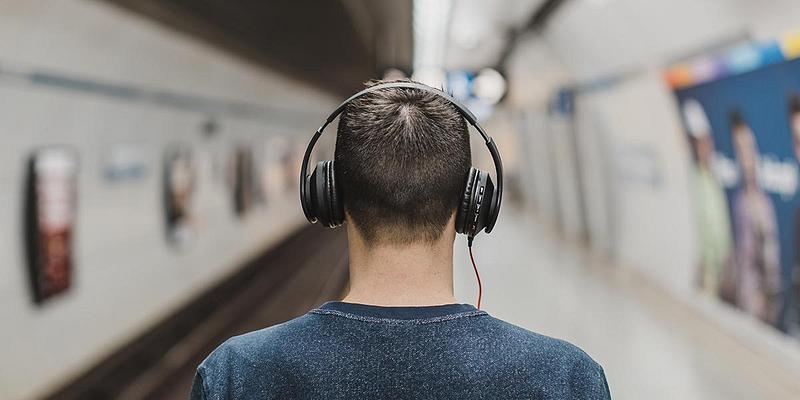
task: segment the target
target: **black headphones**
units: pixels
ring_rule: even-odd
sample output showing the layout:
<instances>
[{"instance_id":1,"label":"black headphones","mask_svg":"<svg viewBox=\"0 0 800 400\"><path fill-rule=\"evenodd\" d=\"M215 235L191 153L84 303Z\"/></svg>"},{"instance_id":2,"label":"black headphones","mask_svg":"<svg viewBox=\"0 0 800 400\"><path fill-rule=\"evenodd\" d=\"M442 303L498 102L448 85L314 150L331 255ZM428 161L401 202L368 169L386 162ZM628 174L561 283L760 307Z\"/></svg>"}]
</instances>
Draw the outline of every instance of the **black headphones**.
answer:
<instances>
[{"instance_id":1,"label":"black headphones","mask_svg":"<svg viewBox=\"0 0 800 400\"><path fill-rule=\"evenodd\" d=\"M343 112L346 106L355 99L366 94L389 88L398 88L415 89L438 95L453 104L466 121L475 128L484 140L493 160L497 177L496 186L487 172L471 167L465 185L464 193L456 215L456 232L469 236L470 242L483 229L488 233L492 230L498 217L502 198L503 178L502 162L494 141L477 122L475 116L462 104L446 93L423 84L412 82L391 82L374 85L353 95L338 106L311 138L304 155L300 175L300 198L303 211L307 219L312 223L319 221L324 225L331 228L339 227L344 221L344 208L341 196L341 190L337 189L334 167L334 161L319 161L311 175L307 175L308 162L312 151L317 141L326 127Z\"/></svg>"}]
</instances>

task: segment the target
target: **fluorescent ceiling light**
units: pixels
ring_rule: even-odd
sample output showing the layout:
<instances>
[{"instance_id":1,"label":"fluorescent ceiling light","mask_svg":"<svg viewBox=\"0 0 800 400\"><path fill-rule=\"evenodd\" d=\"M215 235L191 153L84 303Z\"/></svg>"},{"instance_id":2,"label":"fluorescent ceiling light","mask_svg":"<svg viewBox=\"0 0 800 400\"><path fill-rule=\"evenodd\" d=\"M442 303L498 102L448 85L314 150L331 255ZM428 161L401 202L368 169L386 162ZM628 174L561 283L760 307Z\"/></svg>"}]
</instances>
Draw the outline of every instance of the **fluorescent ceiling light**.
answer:
<instances>
[{"instance_id":1,"label":"fluorescent ceiling light","mask_svg":"<svg viewBox=\"0 0 800 400\"><path fill-rule=\"evenodd\" d=\"M413 0L413 18L414 52L413 67L415 72L421 70L427 70L426 75L437 75L430 73L431 69L441 70L443 66L447 43L447 35L452 5L452 0Z\"/></svg>"}]
</instances>

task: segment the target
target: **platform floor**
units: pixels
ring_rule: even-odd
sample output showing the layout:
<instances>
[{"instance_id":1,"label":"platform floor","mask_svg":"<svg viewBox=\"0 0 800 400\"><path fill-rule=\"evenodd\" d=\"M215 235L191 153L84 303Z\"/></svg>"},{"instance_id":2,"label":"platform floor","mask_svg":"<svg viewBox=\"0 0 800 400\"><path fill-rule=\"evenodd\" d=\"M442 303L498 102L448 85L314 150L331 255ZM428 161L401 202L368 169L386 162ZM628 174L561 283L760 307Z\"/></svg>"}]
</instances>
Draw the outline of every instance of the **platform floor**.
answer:
<instances>
[{"instance_id":1,"label":"platform floor","mask_svg":"<svg viewBox=\"0 0 800 400\"><path fill-rule=\"evenodd\" d=\"M495 316L537 332L570 341L582 348L604 367L613 397L617 399L661 399L702 400L800 399L800 380L761 355L755 353L688 307L679 305L655 291L642 279L595 257L579 245L568 243L532 220L507 209L502 222L491 235L476 238L474 250L484 286L483 309ZM473 303L477 292L474 274L469 263L465 240L458 238L456 246L455 295L464 302Z\"/></svg>"}]
</instances>

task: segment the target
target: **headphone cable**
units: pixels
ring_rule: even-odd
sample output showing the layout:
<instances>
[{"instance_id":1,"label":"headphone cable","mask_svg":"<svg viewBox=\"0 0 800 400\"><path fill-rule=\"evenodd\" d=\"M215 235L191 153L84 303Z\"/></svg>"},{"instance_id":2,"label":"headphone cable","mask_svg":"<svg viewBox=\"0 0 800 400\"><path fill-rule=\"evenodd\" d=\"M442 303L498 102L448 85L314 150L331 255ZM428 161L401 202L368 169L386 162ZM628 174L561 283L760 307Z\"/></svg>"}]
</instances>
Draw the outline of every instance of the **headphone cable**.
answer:
<instances>
[{"instance_id":1,"label":"headphone cable","mask_svg":"<svg viewBox=\"0 0 800 400\"><path fill-rule=\"evenodd\" d=\"M469 236L468 241L468 248L470 257L472 264L476 277L478 285L478 291L477 308L479 309L481 308L482 290L482 285L480 277L476 263L473 255L472 248L472 244L473 238Z\"/></svg>"}]
</instances>

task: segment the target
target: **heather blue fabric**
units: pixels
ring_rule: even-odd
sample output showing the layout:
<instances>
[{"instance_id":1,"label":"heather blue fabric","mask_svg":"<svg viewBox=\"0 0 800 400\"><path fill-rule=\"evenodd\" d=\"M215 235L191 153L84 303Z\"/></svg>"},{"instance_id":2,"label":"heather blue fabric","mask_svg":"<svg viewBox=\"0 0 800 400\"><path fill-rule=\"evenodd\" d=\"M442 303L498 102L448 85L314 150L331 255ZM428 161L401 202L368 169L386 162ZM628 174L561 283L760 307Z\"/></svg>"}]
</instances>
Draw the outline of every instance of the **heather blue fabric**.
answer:
<instances>
[{"instance_id":1,"label":"heather blue fabric","mask_svg":"<svg viewBox=\"0 0 800 400\"><path fill-rule=\"evenodd\" d=\"M338 302L329 302L303 316L279 325L231 338L219 347L198 367L190 398L207 400L226 399L611 399L602 368L585 353L569 343L534 333L497 319L469 305L459 304L425 307L380 307Z\"/></svg>"}]
</instances>

